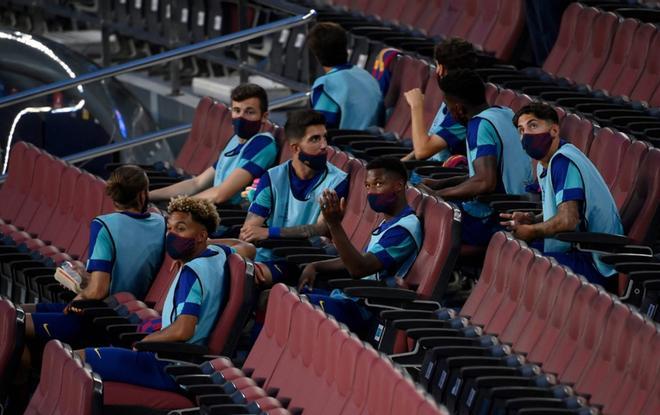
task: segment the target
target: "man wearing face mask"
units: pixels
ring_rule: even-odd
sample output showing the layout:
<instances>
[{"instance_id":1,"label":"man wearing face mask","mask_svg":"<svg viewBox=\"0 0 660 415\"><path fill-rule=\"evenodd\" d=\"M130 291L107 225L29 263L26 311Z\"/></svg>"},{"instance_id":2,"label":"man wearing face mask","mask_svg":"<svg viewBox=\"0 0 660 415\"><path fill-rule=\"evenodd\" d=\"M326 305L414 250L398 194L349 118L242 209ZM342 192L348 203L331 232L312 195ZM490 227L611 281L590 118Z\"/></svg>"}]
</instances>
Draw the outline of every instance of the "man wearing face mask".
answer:
<instances>
[{"instance_id":1,"label":"man wearing face mask","mask_svg":"<svg viewBox=\"0 0 660 415\"><path fill-rule=\"evenodd\" d=\"M311 106L325 116L327 128L356 129L362 130L372 126L379 125L383 114L383 103L382 95L378 82L371 74L361 67L352 65L348 62L347 39L346 31L336 23L326 22L320 22L313 27L308 36L308 46L322 67L324 74L315 80L311 92Z\"/></svg>"},{"instance_id":2,"label":"man wearing face mask","mask_svg":"<svg viewBox=\"0 0 660 415\"><path fill-rule=\"evenodd\" d=\"M466 138L469 178L457 185L449 185L441 180L425 180L424 183L434 188L440 188L434 193L444 199L460 201L459 206L462 212L462 240L464 244L476 246L486 246L493 234L501 228L489 205L471 199L477 196L493 193L524 194L526 185L533 182L531 171L531 160L521 147L516 129L512 126L510 120L514 116L510 108L495 106L489 107L485 99L485 85L475 72L468 70L457 70L449 73L440 80L440 86L445 95L445 101L453 118L458 122L466 126Z\"/></svg>"},{"instance_id":3,"label":"man wearing face mask","mask_svg":"<svg viewBox=\"0 0 660 415\"><path fill-rule=\"evenodd\" d=\"M268 99L264 88L254 84L243 84L235 88L231 94L231 110L234 135L220 154L216 163L197 176L163 188L151 191L150 196L152 200L165 200L178 195L188 195L208 200L216 204L226 203L236 205L241 201L241 192L275 163L277 154L276 141L270 132L262 131L268 119Z\"/></svg>"},{"instance_id":4,"label":"man wearing face mask","mask_svg":"<svg viewBox=\"0 0 660 415\"><path fill-rule=\"evenodd\" d=\"M416 258L423 240L422 226L413 209L407 204L405 193L407 177L407 171L398 159L383 157L372 160L366 167L367 173L365 181L368 203L373 211L383 214L383 221L372 233L368 246L364 252L353 246L341 224L346 201L331 190L325 191L320 200L322 212L339 255L339 258L312 263L306 266L301 275L298 286L302 293L307 291L311 302L322 305L325 311L350 327L354 332L361 333L366 329L371 316L351 298L347 297L339 290L329 292L317 289L312 289L317 273L328 273L346 271L354 278L359 278L385 281L388 286L406 286L405 278Z\"/></svg>"},{"instance_id":5,"label":"man wearing face mask","mask_svg":"<svg viewBox=\"0 0 660 415\"><path fill-rule=\"evenodd\" d=\"M539 161L537 168L537 177L542 190L543 213L536 216L530 213L519 212L499 215L507 221L502 222L516 237L528 241L544 239L543 251L547 255L554 257L561 263L586 277L591 281L602 285L610 291L616 293L616 278L609 278L616 274L615 270L601 261L596 253L570 251L571 245L552 238L553 235L562 232L583 231L622 235L623 229L616 205L606 184L597 169L587 157L576 147L559 137L559 122L557 114L551 106L540 103L533 103L520 109L513 119L513 123L518 129L521 135L522 146L531 157Z\"/></svg>"},{"instance_id":6,"label":"man wearing face mask","mask_svg":"<svg viewBox=\"0 0 660 415\"><path fill-rule=\"evenodd\" d=\"M415 88L405 93L405 97L410 107L411 114L413 151L402 160L431 160L444 162L453 154L465 154L466 127L454 120L444 102L441 105L429 128L425 131L424 108L424 95L420 88ZM473 45L467 41L459 38L450 38L438 44L435 48L434 54L436 67L435 72L438 82L450 71L458 69L467 69L474 68L477 63L477 56Z\"/></svg>"},{"instance_id":7,"label":"man wearing face mask","mask_svg":"<svg viewBox=\"0 0 660 415\"><path fill-rule=\"evenodd\" d=\"M337 167L327 161L327 148L325 118L319 113L312 110L299 110L289 113L285 128L285 133L293 154L291 160L269 170L261 178L244 224L240 233L240 239L252 243L269 238L307 238L324 234L328 231L325 223L319 218L320 210L317 200L325 189L334 189L340 197L346 197L348 190L348 175ZM259 247L256 260L268 264L271 274L267 280L277 282L282 278L283 267L275 263L270 250Z\"/></svg>"},{"instance_id":8,"label":"man wearing face mask","mask_svg":"<svg viewBox=\"0 0 660 415\"><path fill-rule=\"evenodd\" d=\"M218 226L219 218L215 207L208 201L186 197L179 197L172 200L168 207L168 231L166 239L166 250L173 259L181 260L183 264L170 286L163 306L161 328L143 338L142 342L182 342L205 345L229 294L228 256L234 251L242 255L248 244L237 244L233 248L208 244L208 235ZM134 351L127 349L104 347L100 348L89 348L76 352L106 381L116 381L164 390L178 390L178 384L163 370L170 362L157 359L155 353Z\"/></svg>"},{"instance_id":9,"label":"man wearing face mask","mask_svg":"<svg viewBox=\"0 0 660 415\"><path fill-rule=\"evenodd\" d=\"M117 292L130 292L138 299L143 299L160 267L165 253L164 241L166 229L165 220L161 215L147 212L148 202L148 178L144 171L137 166L127 165L114 170L107 182L106 193L113 201L117 212L99 216L93 219L90 225L89 257L86 269L78 267L77 271L83 277L85 286L73 300L101 300ZM75 341L81 330L82 319L76 314L72 312L67 304L48 304L40 303L35 305L27 304L23 306L26 313L26 336L30 338L37 337L45 341L55 338L67 342Z\"/></svg>"}]
</instances>

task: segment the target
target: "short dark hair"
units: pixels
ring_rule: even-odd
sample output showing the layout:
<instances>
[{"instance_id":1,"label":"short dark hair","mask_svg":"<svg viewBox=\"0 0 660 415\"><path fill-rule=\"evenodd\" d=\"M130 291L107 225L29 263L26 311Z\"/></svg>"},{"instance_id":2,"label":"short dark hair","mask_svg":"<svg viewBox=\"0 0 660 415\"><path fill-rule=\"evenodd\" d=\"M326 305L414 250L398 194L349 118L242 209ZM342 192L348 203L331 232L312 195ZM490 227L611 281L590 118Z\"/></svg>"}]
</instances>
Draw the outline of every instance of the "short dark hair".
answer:
<instances>
[{"instance_id":1,"label":"short dark hair","mask_svg":"<svg viewBox=\"0 0 660 415\"><path fill-rule=\"evenodd\" d=\"M148 191L149 183L148 177L143 169L135 165L125 165L119 167L112 172L106 184L106 193L113 201L116 204L126 208L139 208L139 201L138 197L141 191Z\"/></svg>"},{"instance_id":2,"label":"short dark hair","mask_svg":"<svg viewBox=\"0 0 660 415\"><path fill-rule=\"evenodd\" d=\"M308 44L309 48L316 57L322 66L331 67L347 63L348 59L348 52L347 50L348 40L346 32L340 25L330 22L319 22L310 31L308 37Z\"/></svg>"},{"instance_id":3,"label":"short dark hair","mask_svg":"<svg viewBox=\"0 0 660 415\"><path fill-rule=\"evenodd\" d=\"M288 141L300 141L305 135L307 127L314 125L326 125L326 118L319 112L309 109L302 109L289 112L287 115L287 120L284 127L285 135Z\"/></svg>"},{"instance_id":4,"label":"short dark hair","mask_svg":"<svg viewBox=\"0 0 660 415\"><path fill-rule=\"evenodd\" d=\"M519 109L515 114L513 118L513 123L516 128L518 127L518 121L521 116L527 114L533 114L537 118L541 120L547 121L553 124L559 124L559 118L557 113L555 109L550 105L544 103L538 102L533 102Z\"/></svg>"},{"instance_id":5,"label":"short dark hair","mask_svg":"<svg viewBox=\"0 0 660 415\"><path fill-rule=\"evenodd\" d=\"M458 69L471 69L477 67L478 59L476 51L473 45L469 42L461 38L452 37L454 38L449 38L436 45L434 51L434 57L438 64L440 64L446 67L448 71Z\"/></svg>"},{"instance_id":6,"label":"short dark hair","mask_svg":"<svg viewBox=\"0 0 660 415\"><path fill-rule=\"evenodd\" d=\"M234 88L231 92L231 101L241 102L246 100L250 98L258 98L260 102L260 109L262 113L268 112L268 99L266 91L260 86L255 84L249 83L241 84Z\"/></svg>"},{"instance_id":7,"label":"short dark hair","mask_svg":"<svg viewBox=\"0 0 660 415\"><path fill-rule=\"evenodd\" d=\"M408 176L407 171L403 163L397 158L389 156L382 156L374 159L368 162L366 166L366 170L383 169L389 173L393 173L405 182L408 180Z\"/></svg>"},{"instance_id":8,"label":"short dark hair","mask_svg":"<svg viewBox=\"0 0 660 415\"><path fill-rule=\"evenodd\" d=\"M466 69L459 69L450 72L439 81L439 85L445 95L457 100L467 106L475 107L486 103L485 89L485 85L479 76L474 71Z\"/></svg>"}]
</instances>

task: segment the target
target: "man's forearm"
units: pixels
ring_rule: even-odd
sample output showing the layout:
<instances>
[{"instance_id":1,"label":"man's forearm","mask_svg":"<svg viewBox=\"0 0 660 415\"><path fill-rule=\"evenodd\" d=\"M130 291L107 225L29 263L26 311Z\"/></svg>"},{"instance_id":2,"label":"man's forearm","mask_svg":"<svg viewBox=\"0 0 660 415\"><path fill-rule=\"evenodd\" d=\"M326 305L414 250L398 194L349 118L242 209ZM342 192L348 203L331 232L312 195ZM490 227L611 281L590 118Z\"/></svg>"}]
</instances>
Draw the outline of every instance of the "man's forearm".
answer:
<instances>
[{"instance_id":1,"label":"man's forearm","mask_svg":"<svg viewBox=\"0 0 660 415\"><path fill-rule=\"evenodd\" d=\"M363 262L363 255L352 244L340 223L336 224L329 224L328 227L334 244L345 267L353 277L358 278L369 274L364 271Z\"/></svg>"},{"instance_id":2,"label":"man's forearm","mask_svg":"<svg viewBox=\"0 0 660 415\"><path fill-rule=\"evenodd\" d=\"M450 187L438 190L437 194L443 198L448 199L470 199L476 196L487 193L485 190L487 186L486 182L474 176L455 186Z\"/></svg>"},{"instance_id":3,"label":"man's forearm","mask_svg":"<svg viewBox=\"0 0 660 415\"><path fill-rule=\"evenodd\" d=\"M322 236L327 234L327 226L323 223L314 223L316 224L305 225L283 228L281 228L279 234L281 238L309 238L315 236Z\"/></svg>"},{"instance_id":4,"label":"man's forearm","mask_svg":"<svg viewBox=\"0 0 660 415\"><path fill-rule=\"evenodd\" d=\"M565 217L562 215L556 215L548 220L530 225L534 231L535 239L539 239L549 237L561 232L570 232L574 231L576 227L576 223L569 218Z\"/></svg>"},{"instance_id":5,"label":"man's forearm","mask_svg":"<svg viewBox=\"0 0 660 415\"><path fill-rule=\"evenodd\" d=\"M335 258L331 259L317 262L314 263L314 267L317 272L327 272L340 271L346 269L346 268L341 258Z\"/></svg>"}]
</instances>

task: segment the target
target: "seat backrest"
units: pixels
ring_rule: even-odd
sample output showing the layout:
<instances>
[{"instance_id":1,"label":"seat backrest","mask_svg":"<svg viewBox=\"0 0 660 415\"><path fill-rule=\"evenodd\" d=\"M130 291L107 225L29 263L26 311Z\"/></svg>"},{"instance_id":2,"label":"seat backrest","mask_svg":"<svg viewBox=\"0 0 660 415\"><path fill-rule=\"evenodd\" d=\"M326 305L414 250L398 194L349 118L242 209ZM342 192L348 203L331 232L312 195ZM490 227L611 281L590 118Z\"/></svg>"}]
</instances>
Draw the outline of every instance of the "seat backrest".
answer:
<instances>
[{"instance_id":1,"label":"seat backrest","mask_svg":"<svg viewBox=\"0 0 660 415\"><path fill-rule=\"evenodd\" d=\"M371 370L380 359L378 353L371 347L364 347L358 357L355 372L352 390L350 394L350 398L344 407L341 413L345 415L361 414L367 406L370 381L374 378Z\"/></svg>"},{"instance_id":2,"label":"seat backrest","mask_svg":"<svg viewBox=\"0 0 660 415\"><path fill-rule=\"evenodd\" d=\"M84 415L94 415L98 413L102 410L102 380L92 372L88 367L84 367L78 356L71 356L68 360L64 368L64 372L60 374L63 379L67 379L67 383L63 386L61 400L55 413L77 414Z\"/></svg>"},{"instance_id":3,"label":"seat backrest","mask_svg":"<svg viewBox=\"0 0 660 415\"><path fill-rule=\"evenodd\" d=\"M424 238L417 257L406 278L406 283L417 292L420 298L440 300L444 294L460 248L460 223L451 205L445 202L440 202L433 197L428 196L423 203L420 217L424 229Z\"/></svg>"},{"instance_id":4,"label":"seat backrest","mask_svg":"<svg viewBox=\"0 0 660 415\"><path fill-rule=\"evenodd\" d=\"M424 117L425 125L431 125L444 99L444 95L442 91L439 87L437 77L434 68L430 67L429 77L424 90Z\"/></svg>"},{"instance_id":5,"label":"seat backrest","mask_svg":"<svg viewBox=\"0 0 660 415\"><path fill-rule=\"evenodd\" d=\"M280 358L289 339L292 316L302 304L299 297L282 284L276 284L271 290L268 301L268 306L264 326L248 356L243 366L243 370L253 370L252 377L266 379L270 377Z\"/></svg>"},{"instance_id":6,"label":"seat backrest","mask_svg":"<svg viewBox=\"0 0 660 415\"><path fill-rule=\"evenodd\" d=\"M496 85L490 82L489 82L485 84L486 88L486 100L489 106L497 105L495 103L495 102L499 94L499 87Z\"/></svg>"},{"instance_id":7,"label":"seat backrest","mask_svg":"<svg viewBox=\"0 0 660 415\"><path fill-rule=\"evenodd\" d=\"M402 7L401 13L398 18L399 23L405 25L412 27L420 27L415 24L420 16L425 13L429 12L431 11L427 9L431 9L433 8L432 4L429 8L429 3L433 3L423 0L414 0L407 2L406 7ZM396 2L392 2L392 4L397 4Z\"/></svg>"},{"instance_id":8,"label":"seat backrest","mask_svg":"<svg viewBox=\"0 0 660 415\"><path fill-rule=\"evenodd\" d=\"M418 59L406 55L402 55L397 58L397 62L394 68L391 81L386 95L384 99L385 106L391 109L391 113L385 125L385 130L389 132L395 132L401 137L410 137L409 133L411 121L410 112L410 108L404 96L406 92L412 89L417 88L423 89L427 82L429 75L429 69L426 63Z\"/></svg>"},{"instance_id":9,"label":"seat backrest","mask_svg":"<svg viewBox=\"0 0 660 415\"><path fill-rule=\"evenodd\" d=\"M491 238L486 253L480 276L475 286L466 301L461 310L461 314L467 316L472 316L476 310L480 305L482 300L494 282L496 273L499 267L499 263L500 257L505 249L511 249L510 245L515 245L515 249L520 249L520 245L512 239L511 235L503 232L497 232Z\"/></svg>"},{"instance_id":10,"label":"seat backrest","mask_svg":"<svg viewBox=\"0 0 660 415\"><path fill-rule=\"evenodd\" d=\"M13 220L17 217L28 194L36 172L35 166L38 159L43 153L31 144L19 142L14 147L23 147L23 153L20 148L16 151L16 161L12 160L7 169L11 168L10 176L14 174L17 179L16 186L9 186L13 191L11 197L3 200L0 210L3 219L8 220Z\"/></svg>"},{"instance_id":11,"label":"seat backrest","mask_svg":"<svg viewBox=\"0 0 660 415\"><path fill-rule=\"evenodd\" d=\"M192 122L192 128L186 141L180 151L175 161L175 166L183 169L184 171L189 166L202 136L203 132L206 128L206 124L209 111L214 101L209 97L203 97L199 101L195 110Z\"/></svg>"},{"instance_id":12,"label":"seat backrest","mask_svg":"<svg viewBox=\"0 0 660 415\"><path fill-rule=\"evenodd\" d=\"M647 322L641 330L646 331L652 328L654 333L650 340L642 336L636 336L632 344L631 360L625 381L621 383L617 392L613 394L612 399L605 408L609 413L627 415L646 413L642 410L646 402L650 400L653 386L660 375L660 359L656 359L660 352L660 332L655 328L653 323Z\"/></svg>"},{"instance_id":13,"label":"seat backrest","mask_svg":"<svg viewBox=\"0 0 660 415\"><path fill-rule=\"evenodd\" d=\"M575 114L567 114L562 120L560 124L560 136L567 140L581 150L584 154L588 154L594 137L594 131L592 122Z\"/></svg>"},{"instance_id":14,"label":"seat backrest","mask_svg":"<svg viewBox=\"0 0 660 415\"><path fill-rule=\"evenodd\" d=\"M0 189L0 196L3 201L9 201L20 192L22 187L27 179L24 174L23 167L25 163L24 159L25 155L28 150L28 146L26 142L19 141L13 145L10 151L10 155L6 172L8 176L6 181ZM10 204L5 202L0 205L0 218L9 219ZM33 169L26 171L35 171ZM4 166L4 159L3 161L3 168ZM29 186L28 183L25 187Z\"/></svg>"},{"instance_id":15,"label":"seat backrest","mask_svg":"<svg viewBox=\"0 0 660 415\"><path fill-rule=\"evenodd\" d=\"M551 261L546 257L536 254L528 273L523 277L524 287L520 295L516 297L514 292L510 288L508 296L515 303L515 310L508 321L503 321L502 324L494 324L492 320L487 327L488 332L498 333L500 339L504 342L511 343L517 339L521 331L527 329L527 323L533 313L535 306L543 292L548 276L552 267Z\"/></svg>"},{"instance_id":16,"label":"seat backrest","mask_svg":"<svg viewBox=\"0 0 660 415\"><path fill-rule=\"evenodd\" d=\"M0 347L0 384L4 390L4 385L8 385L17 368L22 350L24 330L24 314L22 309L18 308L10 301L4 298L0 298L0 336L4 339Z\"/></svg>"},{"instance_id":17,"label":"seat backrest","mask_svg":"<svg viewBox=\"0 0 660 415\"><path fill-rule=\"evenodd\" d=\"M364 414L388 414L391 409L395 386L402 379L402 375L393 367L390 361L382 355L373 365L370 372L371 378L369 384L367 400L367 408L361 412Z\"/></svg>"},{"instance_id":18,"label":"seat backrest","mask_svg":"<svg viewBox=\"0 0 660 415\"><path fill-rule=\"evenodd\" d=\"M52 156L46 153L42 153L37 159L34 166L35 170L30 188L23 202L20 210L12 222L17 226L32 231L30 225L33 218L43 200L45 195L49 190L46 186L46 179L50 173L49 169L54 159Z\"/></svg>"},{"instance_id":19,"label":"seat backrest","mask_svg":"<svg viewBox=\"0 0 660 415\"><path fill-rule=\"evenodd\" d=\"M649 47L646 62L639 78L629 97L635 100L649 102L660 83L660 33L656 32Z\"/></svg>"},{"instance_id":20,"label":"seat backrest","mask_svg":"<svg viewBox=\"0 0 660 415\"><path fill-rule=\"evenodd\" d=\"M552 73L556 76L566 77L575 80L574 76L586 55L589 46L590 38L594 29L594 21L599 14L598 10L592 7L585 7L580 10L571 38L570 45L567 49L566 53L560 60L559 67Z\"/></svg>"},{"instance_id":21,"label":"seat backrest","mask_svg":"<svg viewBox=\"0 0 660 415\"><path fill-rule=\"evenodd\" d=\"M177 269L173 269L174 260L167 254L165 254L162 264L151 285L145 297L145 302L150 303L154 303L154 310L161 314L163 308L165 299L170 286L177 274Z\"/></svg>"},{"instance_id":22,"label":"seat backrest","mask_svg":"<svg viewBox=\"0 0 660 415\"><path fill-rule=\"evenodd\" d=\"M610 12L599 12L595 19L589 39L589 43L585 51L581 57L581 62L572 73L565 76L580 84L593 85L601 71L610 69L606 66L606 62L609 55L619 19L616 15Z\"/></svg>"},{"instance_id":23,"label":"seat backrest","mask_svg":"<svg viewBox=\"0 0 660 415\"><path fill-rule=\"evenodd\" d=\"M452 35L454 26L460 18L462 11L462 0L443 0L442 8L436 18L431 25L427 33L432 37L441 36L447 37Z\"/></svg>"},{"instance_id":24,"label":"seat backrest","mask_svg":"<svg viewBox=\"0 0 660 415\"><path fill-rule=\"evenodd\" d=\"M70 223L70 216L74 203L77 203L79 194L78 192L83 191L78 186L86 186L87 182L85 178L81 178L82 173L77 167L69 166L64 171L60 179L59 194L57 204L53 211L50 219L43 230L38 236L43 240L48 240L52 241L67 229L65 226Z\"/></svg>"},{"instance_id":25,"label":"seat backrest","mask_svg":"<svg viewBox=\"0 0 660 415\"><path fill-rule=\"evenodd\" d=\"M39 384L37 386L24 413L30 415L37 415L54 413L53 409L60 403L61 397L61 389L65 382L61 382L61 376L67 363L71 361L70 349L65 348L59 340L51 340L45 346L42 358L41 373Z\"/></svg>"},{"instance_id":26,"label":"seat backrest","mask_svg":"<svg viewBox=\"0 0 660 415\"><path fill-rule=\"evenodd\" d=\"M522 248L513 259L513 264L509 270L509 274L507 286L496 312L490 316L484 316L485 328L486 332L494 334L500 334L511 320L521 300L521 296L526 285L527 277L532 271L532 267L535 261L535 256L533 251L528 248ZM539 266L545 268L544 264ZM479 323L473 319L474 323Z\"/></svg>"},{"instance_id":27,"label":"seat backrest","mask_svg":"<svg viewBox=\"0 0 660 415\"><path fill-rule=\"evenodd\" d=\"M40 235L47 226L49 221L54 214L59 198L60 191L63 186L72 184L63 182L63 175L68 168L62 160L57 158L52 158L47 170L49 174L45 178L43 191L44 195L30 223L30 232Z\"/></svg>"},{"instance_id":28,"label":"seat backrest","mask_svg":"<svg viewBox=\"0 0 660 415\"><path fill-rule=\"evenodd\" d=\"M640 331L644 324L644 317L637 312L630 312L623 324L621 330L609 335L601 340L601 345L589 368L585 371L575 386L576 390L591 395L590 404L603 405L607 400L609 396L615 393L623 379L631 351L630 343L632 339L640 335Z\"/></svg>"},{"instance_id":29,"label":"seat backrest","mask_svg":"<svg viewBox=\"0 0 660 415\"><path fill-rule=\"evenodd\" d=\"M449 6L449 0L434 0L426 1L422 0L423 6L423 12L419 14L417 18L412 25L430 36L436 35L433 32L434 23L440 18Z\"/></svg>"},{"instance_id":30,"label":"seat backrest","mask_svg":"<svg viewBox=\"0 0 660 415\"><path fill-rule=\"evenodd\" d=\"M644 67L650 52L649 48L652 43L654 37L658 31L654 24L648 23L640 24L635 32L631 44L631 48L619 75L615 80L613 85L609 90L610 95L615 96L631 96L635 86L638 81L643 74Z\"/></svg>"},{"instance_id":31,"label":"seat backrest","mask_svg":"<svg viewBox=\"0 0 660 415\"><path fill-rule=\"evenodd\" d=\"M538 339L544 335L548 335L547 341L541 346L545 347L547 343L551 343L557 338L558 326L554 331L551 325L551 316L553 312L562 313L555 309L563 306L566 314L570 309L572 299L580 285L580 281L576 276L567 273L563 267L554 264L545 276L543 292L538 298L531 315L526 324L526 328L511 342L516 350L528 350L530 356L536 353L540 355L533 361L543 361L548 352L542 352ZM569 300L559 300L560 295L565 297ZM506 333L503 338L508 337L510 333ZM546 346L551 350L552 346Z\"/></svg>"},{"instance_id":32,"label":"seat backrest","mask_svg":"<svg viewBox=\"0 0 660 415\"><path fill-rule=\"evenodd\" d=\"M633 42L634 36L639 26L639 21L632 19L625 19L617 24L615 33L610 52L605 65L605 70L601 70L593 85L593 88L611 91L617 80L621 75L622 71L628 60L633 47Z\"/></svg>"},{"instance_id":33,"label":"seat backrest","mask_svg":"<svg viewBox=\"0 0 660 415\"><path fill-rule=\"evenodd\" d=\"M507 107L510 107L512 103L517 97L516 93L512 90L508 89L501 89L495 99L495 105Z\"/></svg>"},{"instance_id":34,"label":"seat backrest","mask_svg":"<svg viewBox=\"0 0 660 415\"><path fill-rule=\"evenodd\" d=\"M364 183L366 175L366 169L360 160L356 159L352 159L349 161L351 173L346 209L342 221L342 226L347 233L347 236L352 240L353 236L357 230L359 225L362 220L362 216L367 204L366 193Z\"/></svg>"},{"instance_id":35,"label":"seat backrest","mask_svg":"<svg viewBox=\"0 0 660 415\"><path fill-rule=\"evenodd\" d=\"M483 46L495 24L496 20L501 9L501 1L478 0L473 2L466 2L466 8L475 7L477 15L475 21L471 26L465 38L473 44L476 45Z\"/></svg>"},{"instance_id":36,"label":"seat backrest","mask_svg":"<svg viewBox=\"0 0 660 415\"><path fill-rule=\"evenodd\" d=\"M657 359L649 355L647 352L653 350L653 343L654 337L659 333L654 324L648 320L643 320L641 326L633 338L629 338L630 344L625 353L618 349L613 364L616 373L621 380L620 382L612 383L607 382L599 387L599 392L594 395L595 402L600 402L606 408L613 406L620 400L627 401L629 395L625 397L621 395L617 396L621 391L621 389L626 389L632 394L632 388L636 387L640 379L644 365L648 365L652 367L657 367Z\"/></svg>"},{"instance_id":37,"label":"seat backrest","mask_svg":"<svg viewBox=\"0 0 660 415\"><path fill-rule=\"evenodd\" d=\"M602 128L596 133L588 154L588 157L597 168L609 188L611 188L620 170L625 153L631 142L623 133L607 128Z\"/></svg>"},{"instance_id":38,"label":"seat backrest","mask_svg":"<svg viewBox=\"0 0 660 415\"><path fill-rule=\"evenodd\" d=\"M91 179L86 197L82 201L83 209L83 213L79 220L82 220L73 240L66 250L69 255L76 255L82 258L88 247L90 224L93 219L101 213L105 191L105 182L95 177Z\"/></svg>"},{"instance_id":39,"label":"seat backrest","mask_svg":"<svg viewBox=\"0 0 660 415\"><path fill-rule=\"evenodd\" d=\"M635 187L635 183L639 176L640 171L638 169L643 163L647 155L649 148L647 144L641 141L633 141L624 154L621 167L615 181L610 187L610 191L616 204L618 210L623 213L622 209L627 203L628 199L632 196L632 192ZM635 214L638 212L630 212L629 214Z\"/></svg>"},{"instance_id":40,"label":"seat backrest","mask_svg":"<svg viewBox=\"0 0 660 415\"><path fill-rule=\"evenodd\" d=\"M355 335L350 335L341 345L339 353L339 359L334 370L334 376L335 382L328 396L323 409L323 413L328 414L340 414L342 409L350 397L356 375L356 368L358 364L358 358L364 349L361 341Z\"/></svg>"},{"instance_id":41,"label":"seat backrest","mask_svg":"<svg viewBox=\"0 0 660 415\"><path fill-rule=\"evenodd\" d=\"M622 209L622 222L627 235L631 238L637 241L652 241L657 240L660 235L658 229L660 225L660 168L660 149L652 148L648 152L644 161L637 171L639 175L634 188L631 192L626 204Z\"/></svg>"},{"instance_id":42,"label":"seat backrest","mask_svg":"<svg viewBox=\"0 0 660 415\"><path fill-rule=\"evenodd\" d=\"M478 0L463 0L459 6L458 14L449 34L451 37L458 37L470 40L468 36L478 19L480 10L480 5Z\"/></svg>"},{"instance_id":43,"label":"seat backrest","mask_svg":"<svg viewBox=\"0 0 660 415\"><path fill-rule=\"evenodd\" d=\"M229 291L226 296L227 302L217 318L215 326L210 335L208 342L208 347L211 354L233 355L239 337L248 319L254 303L254 264L245 260L239 255L234 253L228 257L229 283Z\"/></svg>"},{"instance_id":44,"label":"seat backrest","mask_svg":"<svg viewBox=\"0 0 660 415\"><path fill-rule=\"evenodd\" d=\"M533 101L531 97L525 94L516 94L515 98L511 101L510 108L515 112L516 112Z\"/></svg>"},{"instance_id":45,"label":"seat backrest","mask_svg":"<svg viewBox=\"0 0 660 415\"><path fill-rule=\"evenodd\" d=\"M499 12L486 40L482 43L484 50L495 53L496 58L503 61L509 61L513 54L517 43L525 26L526 19L524 7L524 2L521 0L508 0L506 1L501 1ZM486 0L481 4L495 3L490 1Z\"/></svg>"},{"instance_id":46,"label":"seat backrest","mask_svg":"<svg viewBox=\"0 0 660 415\"><path fill-rule=\"evenodd\" d=\"M213 150L219 147L218 143L222 141L221 146L223 149L231 136L227 137L228 132L223 130L225 126L225 120L229 115L227 110L224 104L217 103L212 105L208 113L204 129L201 133L200 140L195 152L189 163L186 167L186 171L191 174L197 175L201 173L218 159L218 152Z\"/></svg>"},{"instance_id":47,"label":"seat backrest","mask_svg":"<svg viewBox=\"0 0 660 415\"><path fill-rule=\"evenodd\" d=\"M497 268L495 272L494 280L486 294L483 298L478 308L471 317L474 324L485 325L493 318L507 291L510 276L525 271L532 258L531 253L520 255L522 244L518 246L512 243L505 246L499 260Z\"/></svg>"},{"instance_id":48,"label":"seat backrest","mask_svg":"<svg viewBox=\"0 0 660 415\"><path fill-rule=\"evenodd\" d=\"M581 4L577 2L573 2L567 7L562 16L558 36L552 48L543 65L543 70L550 74L556 74L562 65L564 59L572 45L574 38L574 34L577 29L579 16L585 7Z\"/></svg>"}]
</instances>

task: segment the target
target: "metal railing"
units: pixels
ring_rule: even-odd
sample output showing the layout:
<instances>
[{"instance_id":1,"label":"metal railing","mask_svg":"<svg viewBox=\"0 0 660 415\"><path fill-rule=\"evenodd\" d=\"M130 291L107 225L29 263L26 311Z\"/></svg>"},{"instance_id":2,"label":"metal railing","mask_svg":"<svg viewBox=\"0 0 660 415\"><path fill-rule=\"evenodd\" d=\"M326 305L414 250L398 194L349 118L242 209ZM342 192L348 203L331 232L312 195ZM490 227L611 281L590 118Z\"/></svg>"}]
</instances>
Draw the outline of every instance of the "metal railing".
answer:
<instances>
[{"instance_id":1,"label":"metal railing","mask_svg":"<svg viewBox=\"0 0 660 415\"><path fill-rule=\"evenodd\" d=\"M47 95L73 87L105 79L129 72L140 70L172 61L208 52L220 48L230 46L286 29L304 25L312 21L316 16L316 11L312 9L305 14L293 16L252 28L163 52L158 54L97 70L71 79L59 81L20 92L0 99L0 108L16 104Z\"/></svg>"},{"instance_id":2,"label":"metal railing","mask_svg":"<svg viewBox=\"0 0 660 415\"><path fill-rule=\"evenodd\" d=\"M118 143L114 143L66 156L61 159L72 164L78 163L120 151L166 139L190 132L192 128L192 123L186 123L140 136L130 140ZM282 108L309 99L309 92L300 92L281 98L272 101L269 106L270 111ZM0 184L6 181L8 175L0 175Z\"/></svg>"}]
</instances>

